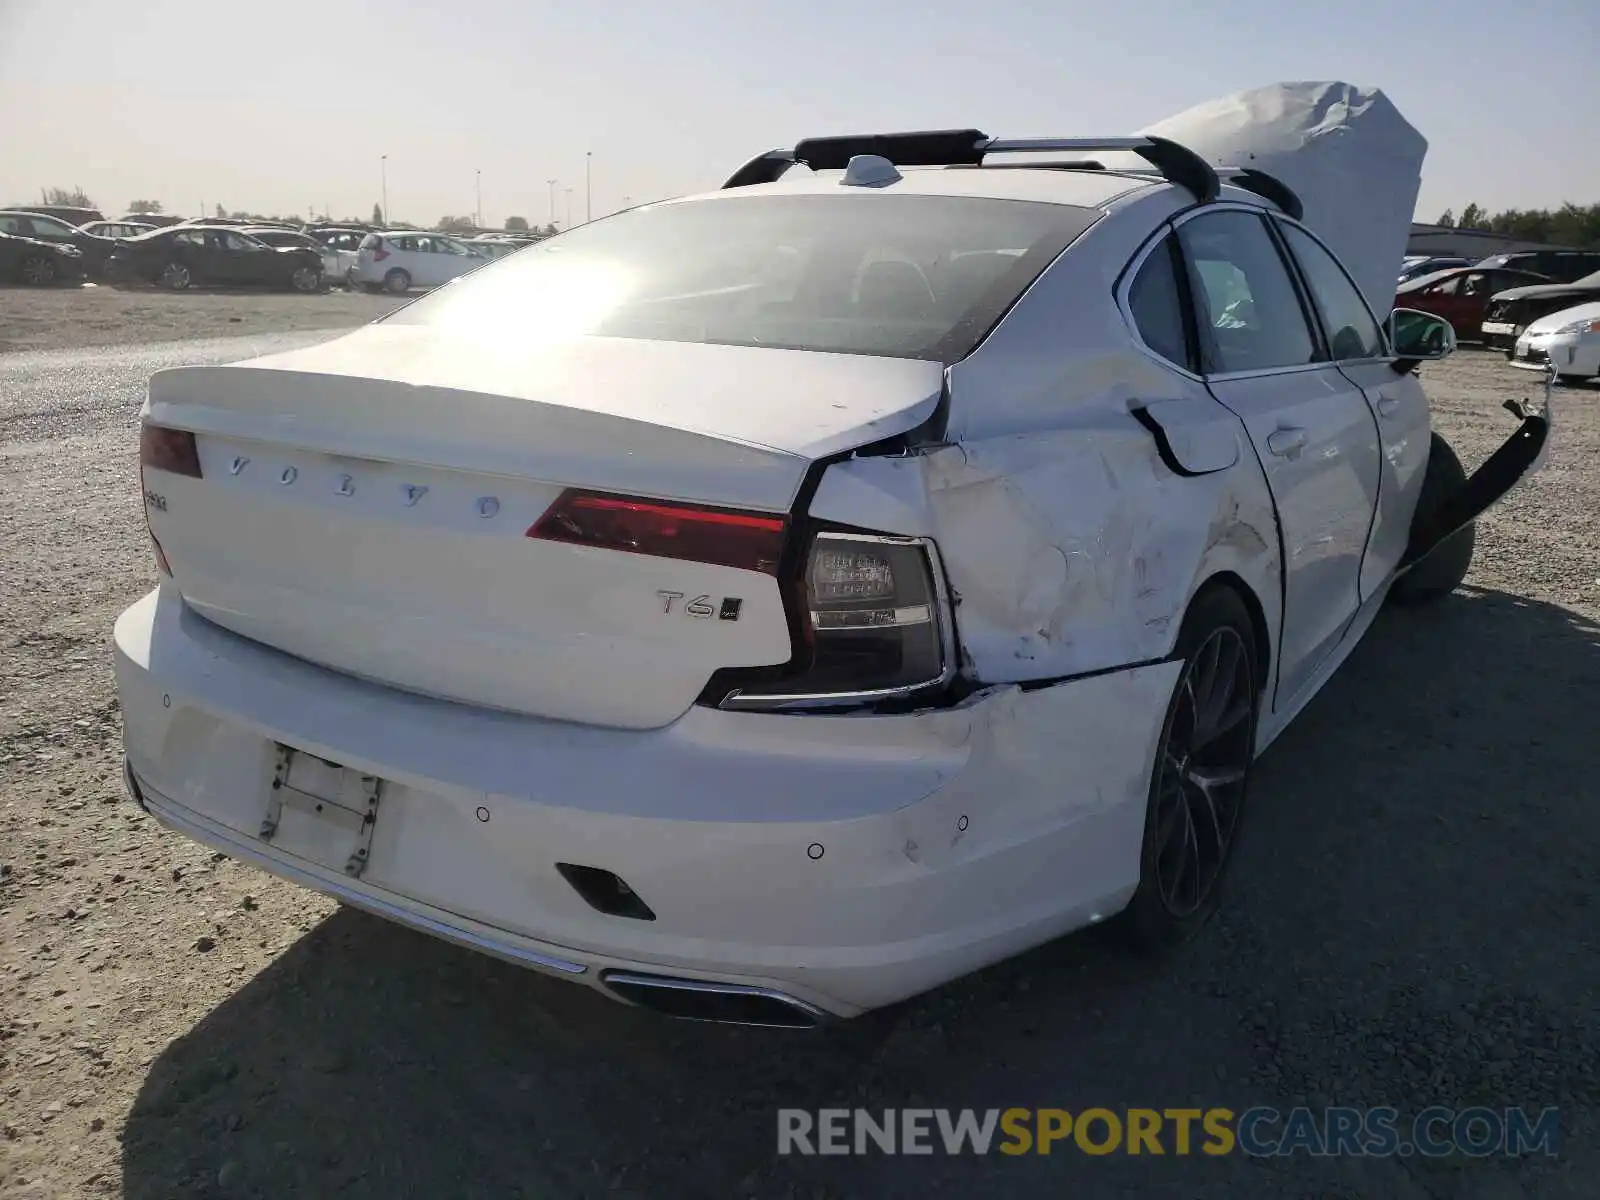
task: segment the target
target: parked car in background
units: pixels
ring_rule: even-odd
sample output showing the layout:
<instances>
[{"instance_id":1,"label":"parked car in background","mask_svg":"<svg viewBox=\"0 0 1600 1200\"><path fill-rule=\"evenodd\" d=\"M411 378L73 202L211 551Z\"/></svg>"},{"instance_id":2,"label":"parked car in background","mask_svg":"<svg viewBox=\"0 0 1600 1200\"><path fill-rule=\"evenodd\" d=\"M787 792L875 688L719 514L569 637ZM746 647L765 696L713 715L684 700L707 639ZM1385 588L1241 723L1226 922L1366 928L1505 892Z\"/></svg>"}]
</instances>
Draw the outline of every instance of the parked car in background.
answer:
<instances>
[{"instance_id":1,"label":"parked car in background","mask_svg":"<svg viewBox=\"0 0 1600 1200\"><path fill-rule=\"evenodd\" d=\"M42 240L0 232L0 280L36 286L82 282L85 273L82 253L69 244Z\"/></svg>"},{"instance_id":2,"label":"parked car in background","mask_svg":"<svg viewBox=\"0 0 1600 1200\"><path fill-rule=\"evenodd\" d=\"M1454 268L1472 265L1472 261L1462 257L1421 255L1408 257L1402 262L1402 266L1398 279L1398 283L1405 283L1425 275Z\"/></svg>"},{"instance_id":3,"label":"parked car in background","mask_svg":"<svg viewBox=\"0 0 1600 1200\"><path fill-rule=\"evenodd\" d=\"M81 253L85 272L91 278L99 278L115 243L113 239L99 237L78 228L55 216L26 210L0 210L0 232L73 246Z\"/></svg>"},{"instance_id":4,"label":"parked car in background","mask_svg":"<svg viewBox=\"0 0 1600 1200\"><path fill-rule=\"evenodd\" d=\"M296 246L313 250L320 254L321 244L304 232L280 226L244 226L239 231L272 247Z\"/></svg>"},{"instance_id":5,"label":"parked car in background","mask_svg":"<svg viewBox=\"0 0 1600 1200\"><path fill-rule=\"evenodd\" d=\"M96 237L118 240L134 237L157 228L154 224L126 220L92 222L82 227L82 231Z\"/></svg>"},{"instance_id":6,"label":"parked car in background","mask_svg":"<svg viewBox=\"0 0 1600 1200\"><path fill-rule=\"evenodd\" d=\"M15 211L26 212L53 217L73 227L77 227L105 219L99 210L89 207L43 204L31 204L23 203L5 206L7 211Z\"/></svg>"},{"instance_id":7,"label":"parked car in background","mask_svg":"<svg viewBox=\"0 0 1600 1200\"><path fill-rule=\"evenodd\" d=\"M1545 277L1555 283L1569 283L1600 270L1600 250L1589 251L1577 250L1535 250L1505 253L1488 257L1475 265L1486 268L1506 268L1529 271Z\"/></svg>"},{"instance_id":8,"label":"parked car in background","mask_svg":"<svg viewBox=\"0 0 1600 1200\"><path fill-rule=\"evenodd\" d=\"M356 265L360 246L368 231L363 228L343 226L307 227L306 233L320 244L325 278L330 282L352 287L351 273Z\"/></svg>"},{"instance_id":9,"label":"parked car in background","mask_svg":"<svg viewBox=\"0 0 1600 1200\"><path fill-rule=\"evenodd\" d=\"M1529 326L1547 316L1589 301L1600 300L1600 269L1571 283L1534 285L1510 289L1492 296L1480 329L1483 341L1491 347L1504 350L1509 356L1518 340Z\"/></svg>"},{"instance_id":10,"label":"parked car in background","mask_svg":"<svg viewBox=\"0 0 1600 1200\"><path fill-rule=\"evenodd\" d=\"M367 234L361 242L351 279L358 285L370 291L383 290L400 295L414 287L428 288L441 285L486 263L485 257L475 253L460 239L433 232L401 230Z\"/></svg>"},{"instance_id":11,"label":"parked car in background","mask_svg":"<svg viewBox=\"0 0 1600 1200\"><path fill-rule=\"evenodd\" d=\"M273 247L233 227L177 225L118 242L108 268L108 275L114 279L155 283L176 291L203 284L286 288L305 293L320 291L323 282L320 252L304 246Z\"/></svg>"},{"instance_id":12,"label":"parked car in background","mask_svg":"<svg viewBox=\"0 0 1600 1200\"><path fill-rule=\"evenodd\" d=\"M515 239L489 236L479 236L465 242L469 249L483 257L490 259L497 259L521 249L529 243Z\"/></svg>"},{"instance_id":13,"label":"parked car in background","mask_svg":"<svg viewBox=\"0 0 1600 1200\"><path fill-rule=\"evenodd\" d=\"M1510 356L1511 365L1525 369L1543 371L1552 365L1563 383L1578 384L1600 376L1600 300L1558 311L1535 320L1518 336Z\"/></svg>"},{"instance_id":14,"label":"parked car in background","mask_svg":"<svg viewBox=\"0 0 1600 1200\"><path fill-rule=\"evenodd\" d=\"M1458 339L1477 341L1481 336L1481 326L1492 295L1510 288L1546 281L1540 276L1524 271L1501 268L1487 269L1471 266L1456 268L1422 276L1400 286L1396 291L1395 307L1432 313L1450 321Z\"/></svg>"},{"instance_id":15,"label":"parked car in background","mask_svg":"<svg viewBox=\"0 0 1600 1200\"><path fill-rule=\"evenodd\" d=\"M180 216L169 214L143 213L130 213L118 218L120 221L137 223L146 225L156 228L163 228L181 223L186 219Z\"/></svg>"}]
</instances>

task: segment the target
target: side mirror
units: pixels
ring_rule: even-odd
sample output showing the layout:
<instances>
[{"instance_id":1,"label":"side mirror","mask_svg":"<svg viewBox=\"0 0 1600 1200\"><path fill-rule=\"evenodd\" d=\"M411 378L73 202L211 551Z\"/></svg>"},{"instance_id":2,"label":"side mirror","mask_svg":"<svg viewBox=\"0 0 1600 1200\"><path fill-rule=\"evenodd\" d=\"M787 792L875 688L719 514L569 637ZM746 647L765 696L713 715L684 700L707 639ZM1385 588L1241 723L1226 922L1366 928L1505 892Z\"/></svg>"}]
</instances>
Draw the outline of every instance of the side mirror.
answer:
<instances>
[{"instance_id":1,"label":"side mirror","mask_svg":"<svg viewBox=\"0 0 1600 1200\"><path fill-rule=\"evenodd\" d=\"M1447 320L1432 314L1410 309L1396 308L1390 313L1387 323L1389 339L1397 358L1396 369L1403 372L1411 370L1418 362L1440 360L1455 352L1458 343L1453 328Z\"/></svg>"}]
</instances>

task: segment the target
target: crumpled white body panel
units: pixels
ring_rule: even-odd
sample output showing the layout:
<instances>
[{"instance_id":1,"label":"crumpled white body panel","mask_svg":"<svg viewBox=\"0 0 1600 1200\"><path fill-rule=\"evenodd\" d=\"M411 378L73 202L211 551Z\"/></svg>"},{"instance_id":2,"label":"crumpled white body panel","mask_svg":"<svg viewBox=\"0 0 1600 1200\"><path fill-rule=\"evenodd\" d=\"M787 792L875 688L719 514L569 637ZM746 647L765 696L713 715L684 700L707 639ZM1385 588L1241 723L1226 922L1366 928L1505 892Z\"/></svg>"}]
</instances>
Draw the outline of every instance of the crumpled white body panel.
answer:
<instances>
[{"instance_id":1,"label":"crumpled white body panel","mask_svg":"<svg viewBox=\"0 0 1600 1200\"><path fill-rule=\"evenodd\" d=\"M1322 238L1349 269L1375 313L1382 317L1392 307L1397 275L1416 205L1427 142L1381 90L1335 81L1282 82L1212 100L1139 131L1182 143L1219 167L1254 167L1276 177L1296 191L1305 205L1304 222Z\"/></svg>"}]
</instances>

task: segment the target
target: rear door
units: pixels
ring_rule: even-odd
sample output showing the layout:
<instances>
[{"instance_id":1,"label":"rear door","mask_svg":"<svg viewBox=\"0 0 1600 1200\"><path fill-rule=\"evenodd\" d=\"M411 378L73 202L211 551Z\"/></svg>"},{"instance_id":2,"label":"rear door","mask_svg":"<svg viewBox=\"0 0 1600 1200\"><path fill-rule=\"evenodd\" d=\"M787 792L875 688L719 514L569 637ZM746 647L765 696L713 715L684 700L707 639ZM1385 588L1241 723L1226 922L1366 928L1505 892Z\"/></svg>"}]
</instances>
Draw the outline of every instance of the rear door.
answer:
<instances>
[{"instance_id":1,"label":"rear door","mask_svg":"<svg viewBox=\"0 0 1600 1200\"><path fill-rule=\"evenodd\" d=\"M1285 601L1279 656L1278 704L1286 704L1301 691L1336 646L1361 602L1361 566L1377 502L1381 459L1376 425L1363 392L1331 360L1304 298L1263 215L1255 210L1211 207L1180 224L1179 237L1189 269L1208 387L1214 396L1242 420L1264 468L1277 511L1283 546Z\"/></svg>"}]
</instances>

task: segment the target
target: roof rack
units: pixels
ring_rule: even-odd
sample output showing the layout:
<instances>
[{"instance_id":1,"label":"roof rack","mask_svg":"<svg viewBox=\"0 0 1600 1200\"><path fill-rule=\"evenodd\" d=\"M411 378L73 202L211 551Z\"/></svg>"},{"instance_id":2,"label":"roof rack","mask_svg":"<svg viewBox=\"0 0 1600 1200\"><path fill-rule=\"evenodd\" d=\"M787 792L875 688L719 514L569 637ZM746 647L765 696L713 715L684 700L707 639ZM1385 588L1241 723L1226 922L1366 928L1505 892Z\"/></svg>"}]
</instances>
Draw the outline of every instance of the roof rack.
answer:
<instances>
[{"instance_id":1,"label":"roof rack","mask_svg":"<svg viewBox=\"0 0 1600 1200\"><path fill-rule=\"evenodd\" d=\"M1220 184L1217 172L1199 155L1180 144L1160 137L1009 139L991 138L978 129L942 130L805 139L790 150L772 150L747 162L722 185L729 188L774 181L794 163L803 163L814 170L843 169L854 155L868 154L882 156L898 166L982 166L988 154L1117 151L1131 152L1143 158L1166 180L1185 188L1202 204L1217 198Z\"/></svg>"}]
</instances>

